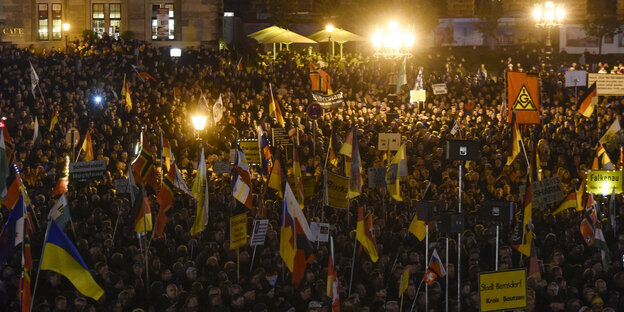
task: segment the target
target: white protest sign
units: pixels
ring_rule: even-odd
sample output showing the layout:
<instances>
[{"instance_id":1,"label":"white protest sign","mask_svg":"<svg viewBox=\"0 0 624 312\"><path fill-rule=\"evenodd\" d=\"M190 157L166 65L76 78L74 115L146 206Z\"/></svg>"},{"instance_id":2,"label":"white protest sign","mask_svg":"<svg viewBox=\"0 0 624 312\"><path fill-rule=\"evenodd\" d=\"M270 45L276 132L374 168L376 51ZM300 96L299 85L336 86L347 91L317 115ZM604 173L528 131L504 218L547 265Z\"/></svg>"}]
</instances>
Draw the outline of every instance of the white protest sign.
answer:
<instances>
[{"instance_id":1,"label":"white protest sign","mask_svg":"<svg viewBox=\"0 0 624 312\"><path fill-rule=\"evenodd\" d=\"M378 150L383 151L396 151L400 148L401 142L401 134L399 133L379 133L378 142Z\"/></svg>"},{"instance_id":2,"label":"white protest sign","mask_svg":"<svg viewBox=\"0 0 624 312\"><path fill-rule=\"evenodd\" d=\"M440 83L438 84L433 84L432 87L434 95L440 95L447 94L448 92L447 87L445 83Z\"/></svg>"},{"instance_id":3,"label":"white protest sign","mask_svg":"<svg viewBox=\"0 0 624 312\"><path fill-rule=\"evenodd\" d=\"M596 81L596 85L597 95L601 96L606 95L619 96L624 95L624 75L614 74L606 74L590 73L587 80L588 84L586 85L591 86Z\"/></svg>"},{"instance_id":4,"label":"white protest sign","mask_svg":"<svg viewBox=\"0 0 624 312\"><path fill-rule=\"evenodd\" d=\"M542 208L547 205L561 202L565 196L560 176L554 176L554 177L533 182L532 185L532 204L536 207Z\"/></svg>"},{"instance_id":5,"label":"white protest sign","mask_svg":"<svg viewBox=\"0 0 624 312\"><path fill-rule=\"evenodd\" d=\"M565 87L579 87L586 86L587 84L587 74L585 70L578 70L576 71L566 71L565 74Z\"/></svg>"},{"instance_id":6,"label":"white protest sign","mask_svg":"<svg viewBox=\"0 0 624 312\"><path fill-rule=\"evenodd\" d=\"M261 219L259 220L255 220L254 222L251 239L250 242L250 246L254 247L252 246L264 245L265 241L266 234L268 227L269 221L266 219Z\"/></svg>"},{"instance_id":7,"label":"white protest sign","mask_svg":"<svg viewBox=\"0 0 624 312\"><path fill-rule=\"evenodd\" d=\"M329 238L329 223L311 222L310 225L310 229L313 234L315 237L316 241L321 242L328 242Z\"/></svg>"}]
</instances>

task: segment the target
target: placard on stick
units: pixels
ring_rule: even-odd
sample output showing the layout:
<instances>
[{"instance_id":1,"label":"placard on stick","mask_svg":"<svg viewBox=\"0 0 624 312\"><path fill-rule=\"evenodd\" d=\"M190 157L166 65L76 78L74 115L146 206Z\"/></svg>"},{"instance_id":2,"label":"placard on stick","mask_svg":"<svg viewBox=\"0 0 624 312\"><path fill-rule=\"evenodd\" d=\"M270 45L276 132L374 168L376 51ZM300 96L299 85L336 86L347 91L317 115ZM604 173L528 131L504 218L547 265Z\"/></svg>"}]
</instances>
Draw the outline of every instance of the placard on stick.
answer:
<instances>
[{"instance_id":1,"label":"placard on stick","mask_svg":"<svg viewBox=\"0 0 624 312\"><path fill-rule=\"evenodd\" d=\"M399 133L379 133L378 142L378 150L383 151L396 151L400 148L401 142L401 134Z\"/></svg>"}]
</instances>

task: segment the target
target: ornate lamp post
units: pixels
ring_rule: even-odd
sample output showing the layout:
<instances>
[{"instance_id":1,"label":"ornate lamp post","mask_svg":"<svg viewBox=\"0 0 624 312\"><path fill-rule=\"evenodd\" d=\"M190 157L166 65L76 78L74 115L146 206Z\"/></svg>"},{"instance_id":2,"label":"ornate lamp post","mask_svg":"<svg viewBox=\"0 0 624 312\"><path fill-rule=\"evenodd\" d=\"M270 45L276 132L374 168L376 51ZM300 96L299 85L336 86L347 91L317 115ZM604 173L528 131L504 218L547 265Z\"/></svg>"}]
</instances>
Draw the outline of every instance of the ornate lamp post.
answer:
<instances>
[{"instance_id":1,"label":"ornate lamp post","mask_svg":"<svg viewBox=\"0 0 624 312\"><path fill-rule=\"evenodd\" d=\"M62 29L65 34L66 42L66 53L68 53L68 37L69 33L68 33L70 29L70 24L68 23L63 23L62 25Z\"/></svg>"},{"instance_id":2,"label":"ornate lamp post","mask_svg":"<svg viewBox=\"0 0 624 312\"><path fill-rule=\"evenodd\" d=\"M375 50L375 56L379 57L383 57L387 59L397 59L405 57L411 57L412 55L411 51L413 47L415 39L412 27L408 25L401 25L395 21L391 21L384 25L378 26L372 37L372 43Z\"/></svg>"},{"instance_id":3,"label":"ornate lamp post","mask_svg":"<svg viewBox=\"0 0 624 312\"><path fill-rule=\"evenodd\" d=\"M534 8L532 13L533 17L536 22L536 26L541 28L546 29L546 53L547 59L552 53L551 32L553 28L560 26L565 16L565 7L561 4L556 4L552 1L546 1L540 4L536 4Z\"/></svg>"}]
</instances>

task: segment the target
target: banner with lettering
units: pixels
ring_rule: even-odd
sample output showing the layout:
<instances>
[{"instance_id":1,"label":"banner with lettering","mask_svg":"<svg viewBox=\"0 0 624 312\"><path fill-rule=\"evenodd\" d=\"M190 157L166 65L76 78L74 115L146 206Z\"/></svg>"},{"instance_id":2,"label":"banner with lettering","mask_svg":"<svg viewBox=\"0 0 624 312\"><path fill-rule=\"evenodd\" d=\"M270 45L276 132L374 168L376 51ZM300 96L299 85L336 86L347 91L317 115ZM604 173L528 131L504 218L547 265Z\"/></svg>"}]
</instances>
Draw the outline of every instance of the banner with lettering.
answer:
<instances>
[{"instance_id":1,"label":"banner with lettering","mask_svg":"<svg viewBox=\"0 0 624 312\"><path fill-rule=\"evenodd\" d=\"M325 171L325 205L330 206L335 208L339 208L348 209L349 205L348 193L349 185L349 179L345 177Z\"/></svg>"},{"instance_id":2,"label":"banner with lettering","mask_svg":"<svg viewBox=\"0 0 624 312\"><path fill-rule=\"evenodd\" d=\"M343 104L344 100L343 92L337 92L330 95L325 95L318 92L312 91L311 95L314 101L321 105L325 109L329 109L338 107Z\"/></svg>"}]
</instances>

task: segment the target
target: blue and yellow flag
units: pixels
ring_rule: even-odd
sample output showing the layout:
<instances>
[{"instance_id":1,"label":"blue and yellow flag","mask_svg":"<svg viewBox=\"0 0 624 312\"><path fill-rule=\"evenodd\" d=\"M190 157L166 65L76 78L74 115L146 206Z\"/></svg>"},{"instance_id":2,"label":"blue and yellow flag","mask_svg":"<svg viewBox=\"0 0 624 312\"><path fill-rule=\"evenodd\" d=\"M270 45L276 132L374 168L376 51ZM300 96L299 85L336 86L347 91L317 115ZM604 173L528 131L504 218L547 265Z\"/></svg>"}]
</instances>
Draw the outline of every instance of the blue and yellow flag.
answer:
<instances>
[{"instance_id":1,"label":"blue and yellow flag","mask_svg":"<svg viewBox=\"0 0 624 312\"><path fill-rule=\"evenodd\" d=\"M397 201L403 201L403 200L400 194L400 177L406 175L407 169L406 160L405 143L403 143L397 152L394 156L392 161L386 172L386 182L388 190L391 196Z\"/></svg>"},{"instance_id":2,"label":"blue and yellow flag","mask_svg":"<svg viewBox=\"0 0 624 312\"><path fill-rule=\"evenodd\" d=\"M76 288L82 294L97 300L104 294L103 290L96 282L91 275L86 265L80 256L76 248L55 222L51 219L46 238L41 263L41 269L54 271L66 277Z\"/></svg>"}]
</instances>

